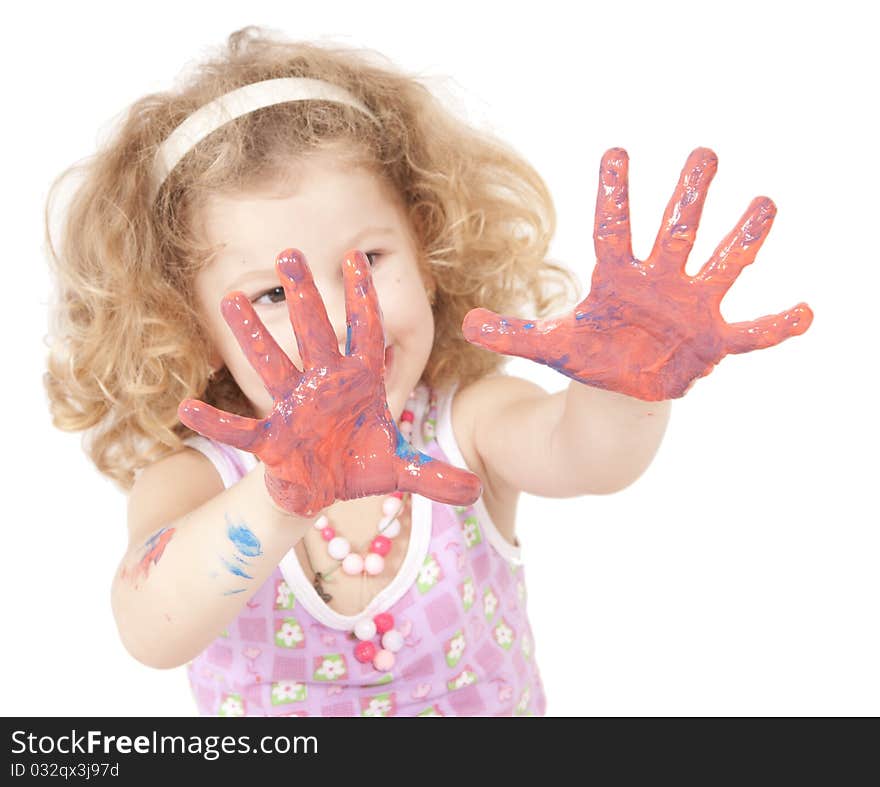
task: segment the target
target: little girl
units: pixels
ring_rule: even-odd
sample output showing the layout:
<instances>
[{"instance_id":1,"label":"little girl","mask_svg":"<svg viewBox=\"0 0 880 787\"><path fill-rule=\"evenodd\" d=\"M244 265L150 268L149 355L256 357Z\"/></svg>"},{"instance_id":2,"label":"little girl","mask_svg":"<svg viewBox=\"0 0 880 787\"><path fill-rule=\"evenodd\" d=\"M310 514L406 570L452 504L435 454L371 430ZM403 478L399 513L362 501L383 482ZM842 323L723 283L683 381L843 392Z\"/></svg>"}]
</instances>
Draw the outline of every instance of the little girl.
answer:
<instances>
[{"instance_id":1,"label":"little girl","mask_svg":"<svg viewBox=\"0 0 880 787\"><path fill-rule=\"evenodd\" d=\"M805 331L811 316L806 305L752 323L722 325L717 304L742 267L752 261L773 218L772 202L760 197L694 282L685 282L684 266L716 159L710 150L693 151L649 260L632 259L626 197L627 155L615 148L602 159L595 239L599 259L590 294L570 317L528 321L498 316L530 307L541 318L569 299L567 289L547 290L554 279L576 291L574 276L545 259L555 222L551 199L539 175L507 146L451 117L418 81L356 51L280 41L248 27L229 36L228 49L193 72L177 92L148 95L132 107L118 133L84 168L84 179L69 206L58 252L49 244L60 291L46 383L56 426L89 432L88 453L98 468L129 492L129 546L112 581L113 610L123 644L136 659L157 669L186 665L198 711L206 715L544 715L546 704L527 612L525 576L513 523L519 492L556 497L607 493L625 487L648 467L665 430L670 405L728 352L745 352ZM498 373L507 354L550 365L572 379L567 391L551 396L530 382Z\"/></svg>"}]
</instances>

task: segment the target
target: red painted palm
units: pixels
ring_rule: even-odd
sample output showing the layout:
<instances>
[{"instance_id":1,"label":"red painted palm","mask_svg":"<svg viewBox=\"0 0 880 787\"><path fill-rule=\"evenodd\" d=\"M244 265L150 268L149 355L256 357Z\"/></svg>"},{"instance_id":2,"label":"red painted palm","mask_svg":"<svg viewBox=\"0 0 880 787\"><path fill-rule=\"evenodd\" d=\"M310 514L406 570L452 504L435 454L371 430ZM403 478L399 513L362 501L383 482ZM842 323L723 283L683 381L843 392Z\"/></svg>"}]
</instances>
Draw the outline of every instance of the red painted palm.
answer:
<instances>
[{"instance_id":1,"label":"red painted palm","mask_svg":"<svg viewBox=\"0 0 880 787\"><path fill-rule=\"evenodd\" d=\"M340 354L335 335L305 259L297 249L287 249L278 256L275 269L285 291L290 318L304 368L301 372L289 359L262 324L247 297L238 291L224 297L220 310L251 365L257 371L275 402L269 416L259 420L228 413L191 398L179 405L180 421L203 435L254 453L266 466L266 485L280 507L302 516L313 516L335 501L389 493L398 490L416 493L440 502L461 505L471 504L482 494L479 477L415 450L402 436L387 405L384 378L384 337L381 311L365 254L352 249L346 256L343 268L348 332L346 355Z\"/></svg>"},{"instance_id":2,"label":"red painted palm","mask_svg":"<svg viewBox=\"0 0 880 787\"><path fill-rule=\"evenodd\" d=\"M695 276L686 275L685 268L695 237L708 187L717 169L717 157L710 149L698 148L690 154L668 206L650 257L640 262L632 254L628 198L628 156L622 148L607 150L601 163L594 232L596 261L589 294L570 314L552 319L531 321L502 316L483 308L470 310L461 326L466 340L495 352L523 357L545 364L584 384L652 401L682 397L698 378L706 376L725 355L770 347L808 330L813 314L805 302L781 313L746 322L726 324L720 313L720 302L744 267L753 262L771 227L777 209L768 197L756 197L741 219Z\"/></svg>"}]
</instances>

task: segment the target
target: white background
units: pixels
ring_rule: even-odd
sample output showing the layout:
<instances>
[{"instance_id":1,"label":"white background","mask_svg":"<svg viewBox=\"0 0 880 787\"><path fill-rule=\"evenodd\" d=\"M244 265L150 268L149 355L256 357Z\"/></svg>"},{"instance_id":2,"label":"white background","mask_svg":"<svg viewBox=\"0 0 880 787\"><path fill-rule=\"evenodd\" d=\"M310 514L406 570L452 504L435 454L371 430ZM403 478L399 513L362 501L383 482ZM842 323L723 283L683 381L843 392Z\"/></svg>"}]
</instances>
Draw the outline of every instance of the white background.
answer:
<instances>
[{"instance_id":1,"label":"white background","mask_svg":"<svg viewBox=\"0 0 880 787\"><path fill-rule=\"evenodd\" d=\"M125 546L124 496L89 465L76 436L52 428L42 384L48 279L41 230L48 184L64 167L92 153L124 108L144 93L170 88L182 68L246 24L261 24L293 36L375 48L403 68L425 75L462 113L511 142L545 177L558 208L559 230L551 251L587 284L594 261L591 239L599 160L606 148L622 145L630 155L631 213L636 257L646 257L686 156L697 145L713 148L720 160L687 272L695 273L757 194L773 197L779 213L755 264L745 269L721 306L727 322L754 319L807 301L816 317L808 333L766 350L729 357L673 406L668 432L651 467L635 484L615 495L557 500L524 497L517 516L530 588L530 612L551 715L845 715L879 713L876 376L877 208L876 49L863 8L855 3L632 3L438 3L399 3L153 2L142 4L34 4L14 10L2 50L6 105L4 111L3 415L5 422L2 665L4 715L189 715L195 712L184 669L157 672L131 659L118 640L109 602L110 581ZM508 370L559 392L569 381L548 368L516 359Z\"/></svg>"}]
</instances>

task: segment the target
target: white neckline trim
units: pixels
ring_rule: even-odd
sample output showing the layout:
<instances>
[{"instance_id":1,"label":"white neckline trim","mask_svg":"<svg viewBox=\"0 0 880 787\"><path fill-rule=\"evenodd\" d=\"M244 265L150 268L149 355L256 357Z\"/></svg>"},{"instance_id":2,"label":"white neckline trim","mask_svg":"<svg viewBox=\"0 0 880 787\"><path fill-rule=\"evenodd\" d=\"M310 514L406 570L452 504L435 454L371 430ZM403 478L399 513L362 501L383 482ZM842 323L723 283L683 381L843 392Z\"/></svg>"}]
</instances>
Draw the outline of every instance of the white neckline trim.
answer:
<instances>
[{"instance_id":1,"label":"white neckline trim","mask_svg":"<svg viewBox=\"0 0 880 787\"><path fill-rule=\"evenodd\" d=\"M427 555L430 543L432 507L430 499L412 493L412 526L406 554L398 572L389 584L375 596L363 611L355 615L344 615L330 608L320 597L305 575L295 551L292 547L280 561L279 568L285 580L292 590L295 597L312 617L325 625L341 630L351 630L358 621L365 617L372 617L388 609L406 593L414 583Z\"/></svg>"},{"instance_id":2,"label":"white neckline trim","mask_svg":"<svg viewBox=\"0 0 880 787\"><path fill-rule=\"evenodd\" d=\"M451 418L452 401L459 383L455 383L438 405L438 409L436 429L436 438L441 448L453 465L473 471L466 463L461 453L454 435ZM489 542L501 556L511 563L518 566L522 564L521 551L521 539L517 536L520 546L513 545L503 536L491 518L481 496L473 505L479 520L481 527Z\"/></svg>"}]
</instances>

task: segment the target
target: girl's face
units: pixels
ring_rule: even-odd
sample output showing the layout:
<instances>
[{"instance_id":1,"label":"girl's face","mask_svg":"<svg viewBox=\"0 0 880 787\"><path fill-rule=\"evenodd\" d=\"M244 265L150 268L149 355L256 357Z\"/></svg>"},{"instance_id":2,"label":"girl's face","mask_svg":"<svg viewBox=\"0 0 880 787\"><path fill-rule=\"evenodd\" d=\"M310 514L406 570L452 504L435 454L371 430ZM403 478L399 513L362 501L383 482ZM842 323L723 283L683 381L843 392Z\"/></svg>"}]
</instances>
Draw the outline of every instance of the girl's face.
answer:
<instances>
[{"instance_id":1,"label":"girl's face","mask_svg":"<svg viewBox=\"0 0 880 787\"><path fill-rule=\"evenodd\" d=\"M212 197L200 215L207 242L218 247L216 255L195 277L196 304L215 350L215 366L226 366L261 418L269 414L273 403L261 380L246 359L220 312L220 301L229 291L240 290L250 298L261 321L298 369L303 368L280 282L273 266L278 253L290 247L303 251L334 331L340 353L345 354L346 322L342 267L345 252L356 247L368 255L373 267L371 273L383 316L386 350L385 382L388 404L397 419L411 391L418 385L432 348L434 336L433 316L426 289L429 285L418 268L418 245L396 195L378 176L364 169L344 166L325 153L297 164L294 192L281 198L268 196Z\"/></svg>"}]
</instances>

